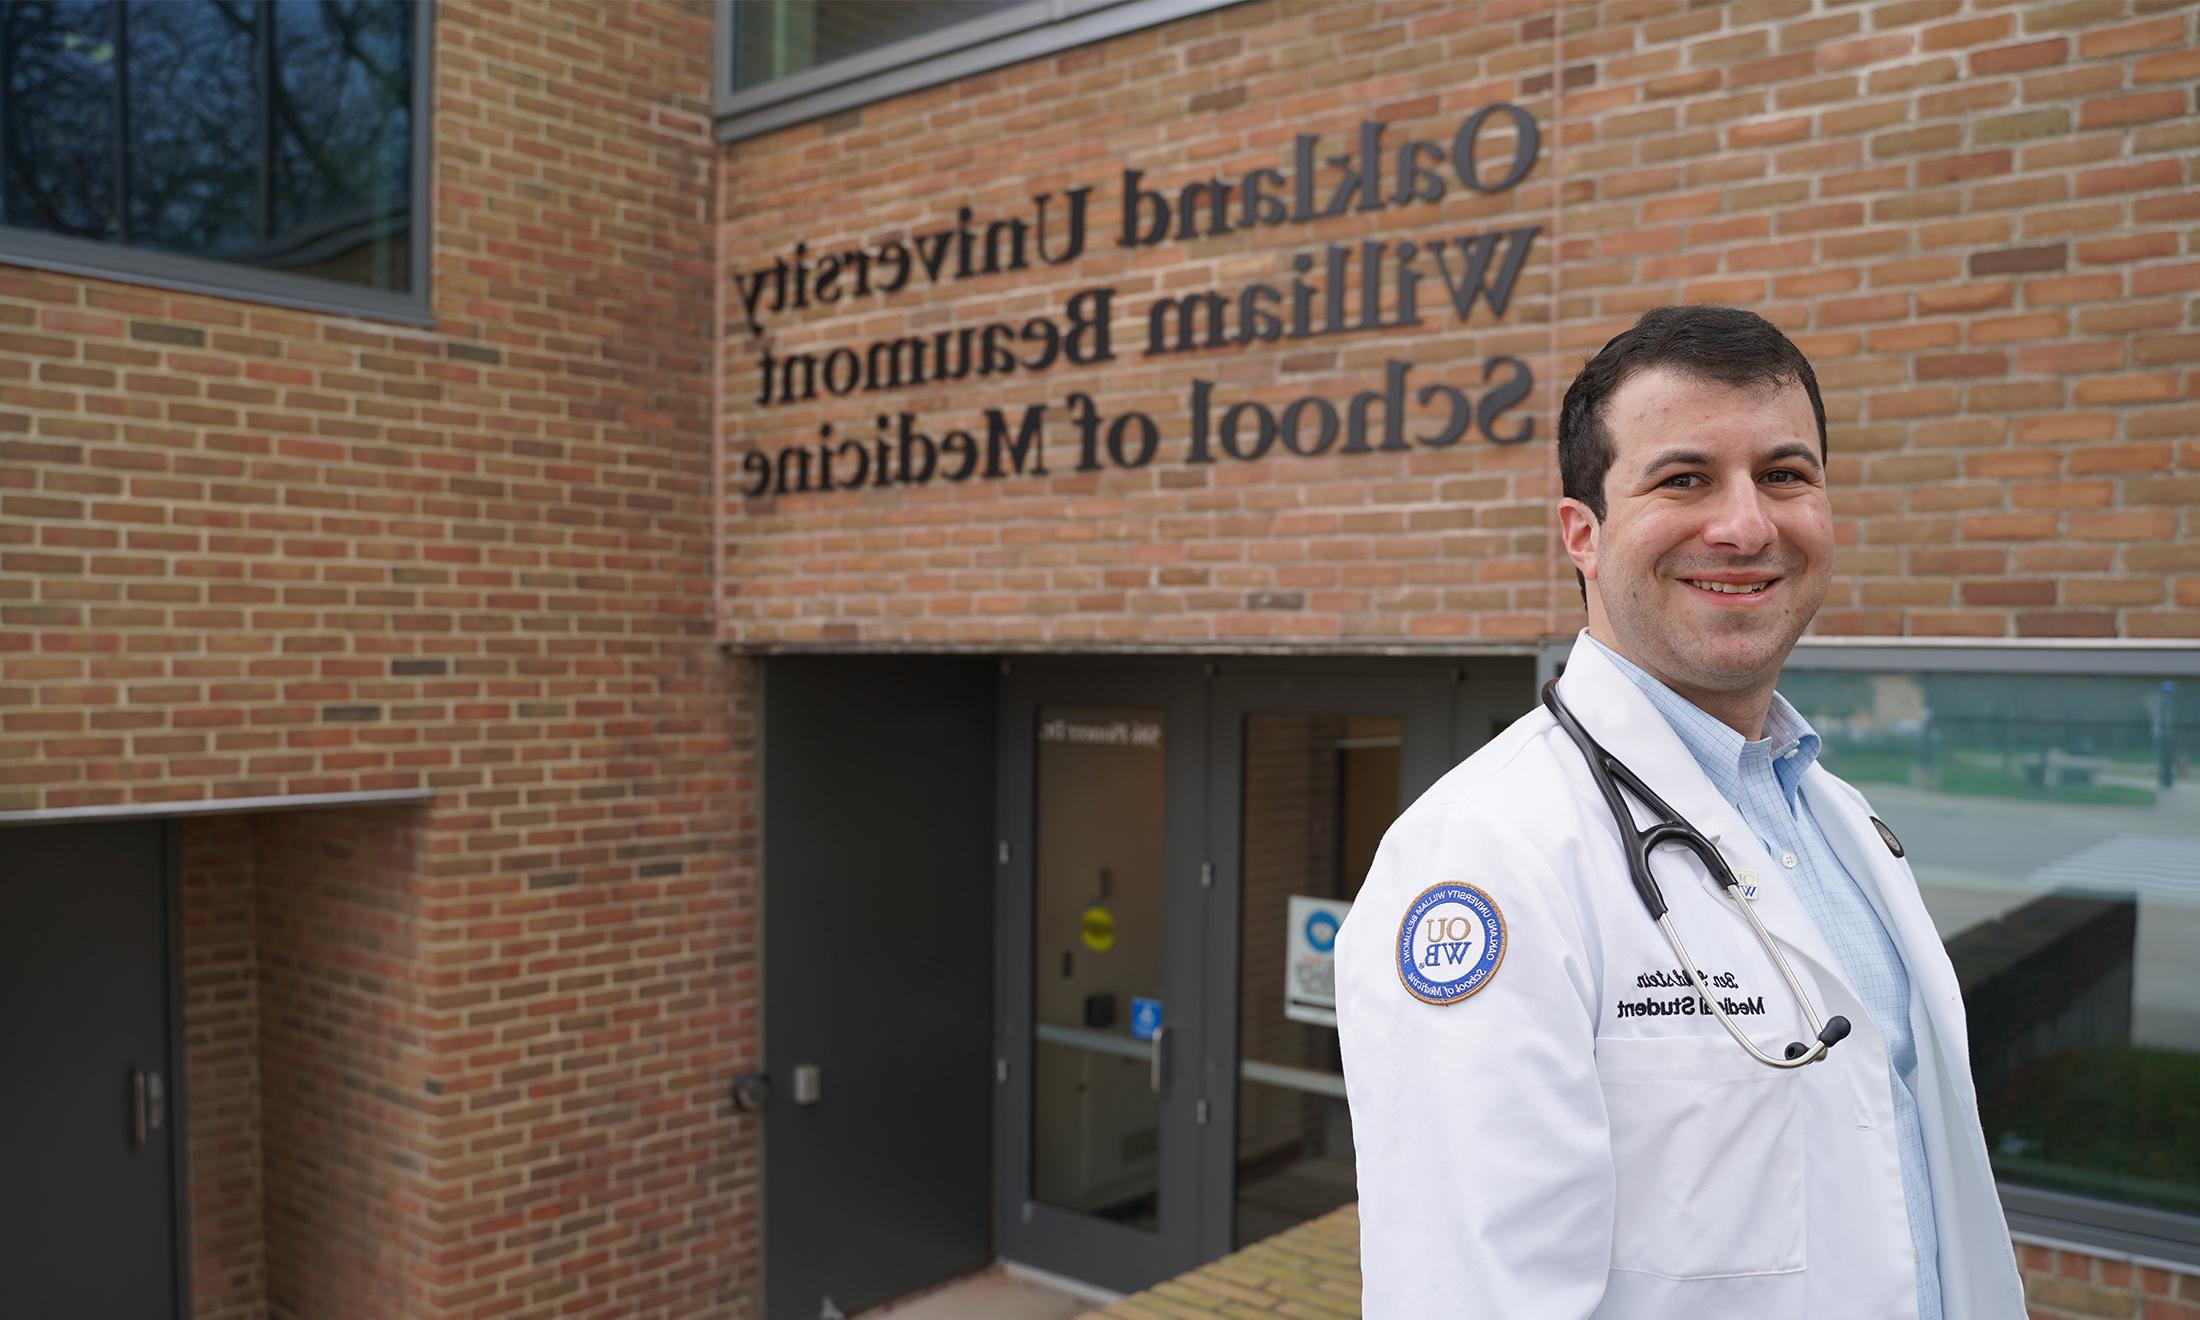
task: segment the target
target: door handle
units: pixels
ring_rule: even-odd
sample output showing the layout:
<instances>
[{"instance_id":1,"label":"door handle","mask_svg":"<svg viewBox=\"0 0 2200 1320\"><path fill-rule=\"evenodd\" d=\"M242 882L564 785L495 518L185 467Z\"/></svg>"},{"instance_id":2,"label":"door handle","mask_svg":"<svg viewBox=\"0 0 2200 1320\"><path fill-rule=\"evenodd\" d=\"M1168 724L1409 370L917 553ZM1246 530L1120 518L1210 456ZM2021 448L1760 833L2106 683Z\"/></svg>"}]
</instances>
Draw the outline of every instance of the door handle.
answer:
<instances>
[{"instance_id":1,"label":"door handle","mask_svg":"<svg viewBox=\"0 0 2200 1320\"><path fill-rule=\"evenodd\" d=\"M160 1073L133 1068L130 1072L131 1150L140 1150L147 1144L149 1134L162 1128L165 1099L163 1080Z\"/></svg>"},{"instance_id":2,"label":"door handle","mask_svg":"<svg viewBox=\"0 0 2200 1320\"><path fill-rule=\"evenodd\" d=\"M1156 1028L1150 1040L1150 1091L1157 1097L1163 1094L1167 1085L1167 1039L1170 1029L1166 1024Z\"/></svg>"}]
</instances>

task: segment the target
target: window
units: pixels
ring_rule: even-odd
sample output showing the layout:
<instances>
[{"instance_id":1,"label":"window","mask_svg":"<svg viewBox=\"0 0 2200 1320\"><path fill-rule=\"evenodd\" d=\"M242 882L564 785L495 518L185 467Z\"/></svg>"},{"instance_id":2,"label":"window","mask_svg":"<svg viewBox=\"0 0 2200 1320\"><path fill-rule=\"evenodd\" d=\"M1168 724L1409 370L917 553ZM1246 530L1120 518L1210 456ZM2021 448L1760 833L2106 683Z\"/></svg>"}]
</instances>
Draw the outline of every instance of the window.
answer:
<instances>
[{"instance_id":1,"label":"window","mask_svg":"<svg viewBox=\"0 0 2200 1320\"><path fill-rule=\"evenodd\" d=\"M2120 652L2117 673L1997 672L1809 667L1819 654L1804 650L1791 663L1780 689L1823 736L1823 764L1861 788L1902 842L1965 993L1972 1062L1986 1140L2015 1225L2040 1218L2122 1230L2106 1240L2082 1231L2077 1240L2192 1255L2200 1240L2200 782L2200 680L2164 653ZM2069 657L2004 653L2000 658L2069 664Z\"/></svg>"},{"instance_id":2,"label":"window","mask_svg":"<svg viewBox=\"0 0 2200 1320\"><path fill-rule=\"evenodd\" d=\"M0 258L337 310L419 317L425 314L423 77L429 7L398 0L14 0L0 12Z\"/></svg>"},{"instance_id":3,"label":"window","mask_svg":"<svg viewBox=\"0 0 2200 1320\"><path fill-rule=\"evenodd\" d=\"M733 43L734 88L746 88L1022 4L1024 0L737 0L733 7L730 37Z\"/></svg>"},{"instance_id":4,"label":"window","mask_svg":"<svg viewBox=\"0 0 2200 1320\"><path fill-rule=\"evenodd\" d=\"M716 117L719 142L734 141L912 91L1230 4L1236 0L718 0Z\"/></svg>"}]
</instances>

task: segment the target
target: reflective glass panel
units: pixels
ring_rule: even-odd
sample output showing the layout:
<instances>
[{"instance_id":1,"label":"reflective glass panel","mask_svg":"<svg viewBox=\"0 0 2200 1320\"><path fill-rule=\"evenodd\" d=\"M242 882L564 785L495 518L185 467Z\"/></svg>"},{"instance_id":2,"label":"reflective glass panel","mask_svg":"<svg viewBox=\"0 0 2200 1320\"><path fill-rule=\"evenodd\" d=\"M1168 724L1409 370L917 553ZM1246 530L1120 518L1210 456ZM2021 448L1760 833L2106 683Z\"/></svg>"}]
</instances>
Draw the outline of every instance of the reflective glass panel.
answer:
<instances>
[{"instance_id":1,"label":"reflective glass panel","mask_svg":"<svg viewBox=\"0 0 2200 1320\"><path fill-rule=\"evenodd\" d=\"M1353 1149L1335 1023L1331 945L1342 915L1364 881L1376 848L1399 808L1402 722L1396 717L1255 713L1244 724L1238 1068L1234 1239L1240 1247L1355 1200Z\"/></svg>"},{"instance_id":2,"label":"reflective glass panel","mask_svg":"<svg viewBox=\"0 0 2200 1320\"><path fill-rule=\"evenodd\" d=\"M18 0L0 5L0 215L8 227L278 271L402 293L410 288L414 6L399 0Z\"/></svg>"},{"instance_id":3,"label":"reflective glass panel","mask_svg":"<svg viewBox=\"0 0 2200 1320\"><path fill-rule=\"evenodd\" d=\"M2200 793L2190 775L2200 744L2200 693L2191 682L2104 676L1861 673L1790 670L1780 689L1819 730L1827 767L1858 785L1902 843L1963 987L1982 1119L1997 1174L2005 1181L2200 1214Z\"/></svg>"},{"instance_id":4,"label":"reflective glass panel","mask_svg":"<svg viewBox=\"0 0 2200 1320\"><path fill-rule=\"evenodd\" d=\"M116 6L101 0L25 0L0 6L0 96L0 162L0 208L8 225L97 240L119 237L117 71Z\"/></svg>"},{"instance_id":5,"label":"reflective glass panel","mask_svg":"<svg viewBox=\"0 0 2200 1320\"><path fill-rule=\"evenodd\" d=\"M258 258L261 264L348 282L403 289L410 227L410 186L412 25L407 5L361 0L281 0L272 9L278 88L270 110L271 156L268 239Z\"/></svg>"},{"instance_id":6,"label":"reflective glass panel","mask_svg":"<svg viewBox=\"0 0 2200 1320\"><path fill-rule=\"evenodd\" d=\"M733 13L734 87L749 87L1020 4L1027 0L734 0Z\"/></svg>"},{"instance_id":7,"label":"reflective glass panel","mask_svg":"<svg viewBox=\"0 0 2200 1320\"><path fill-rule=\"evenodd\" d=\"M134 76L128 78L131 132L124 155L128 172L128 237L132 245L201 256L233 258L247 255L261 235L261 164L256 57L260 14L253 6L134 0L126 6L128 55Z\"/></svg>"},{"instance_id":8,"label":"reflective glass panel","mask_svg":"<svg viewBox=\"0 0 2200 1320\"><path fill-rule=\"evenodd\" d=\"M1165 817L1165 712L1157 709L1054 706L1039 710L1036 773L1035 899L1033 945L1032 1197L1037 1201L1151 1230L1158 1217L1161 1101L1151 1087L1152 1034L1168 1020L1162 984Z\"/></svg>"}]
</instances>

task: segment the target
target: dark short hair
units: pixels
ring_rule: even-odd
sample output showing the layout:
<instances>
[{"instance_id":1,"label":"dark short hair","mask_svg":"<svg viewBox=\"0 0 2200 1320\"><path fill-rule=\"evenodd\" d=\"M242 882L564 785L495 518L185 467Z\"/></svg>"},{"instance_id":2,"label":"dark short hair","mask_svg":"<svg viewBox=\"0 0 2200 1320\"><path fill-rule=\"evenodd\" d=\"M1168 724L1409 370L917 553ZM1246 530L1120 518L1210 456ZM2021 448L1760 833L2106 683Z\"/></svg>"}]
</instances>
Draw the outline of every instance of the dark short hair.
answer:
<instances>
[{"instance_id":1,"label":"dark short hair","mask_svg":"<svg viewBox=\"0 0 2200 1320\"><path fill-rule=\"evenodd\" d=\"M1724 306L1665 306L1646 311L1632 327L1610 340L1583 368L1565 393L1556 428L1563 495L1584 502L1600 522L1606 514L1604 484L1614 453L1602 413L1610 399L1626 381L1640 372L1660 367L1734 388L1757 386L1776 388L1799 380L1807 395L1816 421L1823 462L1827 452L1826 414L1813 368L1798 348L1776 326L1752 311Z\"/></svg>"}]
</instances>

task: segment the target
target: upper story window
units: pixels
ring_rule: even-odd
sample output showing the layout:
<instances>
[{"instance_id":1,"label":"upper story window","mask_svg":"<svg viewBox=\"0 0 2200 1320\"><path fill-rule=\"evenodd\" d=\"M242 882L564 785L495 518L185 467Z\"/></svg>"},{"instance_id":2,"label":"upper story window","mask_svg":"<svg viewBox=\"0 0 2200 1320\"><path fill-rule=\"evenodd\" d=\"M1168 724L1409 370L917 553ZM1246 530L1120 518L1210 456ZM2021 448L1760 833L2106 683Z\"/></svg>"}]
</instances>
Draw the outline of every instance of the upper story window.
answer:
<instances>
[{"instance_id":1,"label":"upper story window","mask_svg":"<svg viewBox=\"0 0 2200 1320\"><path fill-rule=\"evenodd\" d=\"M399 0L12 0L0 14L0 259L337 310L419 317L425 312L422 78L428 7Z\"/></svg>"},{"instance_id":2,"label":"upper story window","mask_svg":"<svg viewBox=\"0 0 2200 1320\"><path fill-rule=\"evenodd\" d=\"M1220 7L1236 0L719 0L715 103L718 141L732 141Z\"/></svg>"},{"instance_id":3,"label":"upper story window","mask_svg":"<svg viewBox=\"0 0 2200 1320\"><path fill-rule=\"evenodd\" d=\"M1026 0L735 0L729 34L733 45L733 88L746 88L1024 4Z\"/></svg>"}]
</instances>

